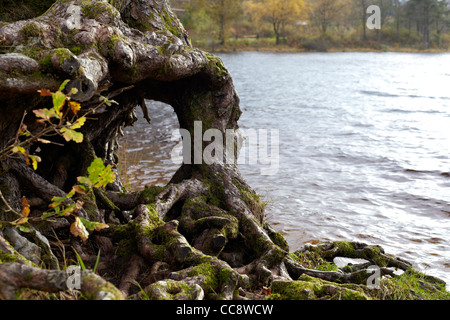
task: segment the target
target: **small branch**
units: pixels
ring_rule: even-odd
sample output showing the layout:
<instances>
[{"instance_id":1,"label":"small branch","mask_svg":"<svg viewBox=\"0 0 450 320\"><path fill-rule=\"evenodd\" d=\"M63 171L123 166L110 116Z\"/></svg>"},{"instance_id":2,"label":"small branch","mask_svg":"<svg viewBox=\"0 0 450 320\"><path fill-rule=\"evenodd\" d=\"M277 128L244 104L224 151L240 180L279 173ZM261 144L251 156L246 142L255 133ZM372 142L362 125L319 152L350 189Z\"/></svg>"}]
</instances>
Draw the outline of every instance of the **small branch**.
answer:
<instances>
[{"instance_id":1,"label":"small branch","mask_svg":"<svg viewBox=\"0 0 450 320\"><path fill-rule=\"evenodd\" d=\"M7 212L11 212L21 217L22 217L22 214L16 211L12 208L11 207L7 201L4 197L0 189L0 199L3 201L7 208L8 209L3 211Z\"/></svg>"}]
</instances>

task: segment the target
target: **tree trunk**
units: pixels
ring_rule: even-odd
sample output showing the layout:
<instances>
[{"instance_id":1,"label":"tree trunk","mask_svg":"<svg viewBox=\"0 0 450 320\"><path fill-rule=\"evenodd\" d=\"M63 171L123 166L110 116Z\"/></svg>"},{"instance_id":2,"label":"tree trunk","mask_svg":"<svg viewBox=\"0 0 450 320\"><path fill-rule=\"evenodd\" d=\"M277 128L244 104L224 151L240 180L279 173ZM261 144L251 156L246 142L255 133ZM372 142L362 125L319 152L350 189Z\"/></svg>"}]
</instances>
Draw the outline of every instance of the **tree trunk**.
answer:
<instances>
[{"instance_id":1,"label":"tree trunk","mask_svg":"<svg viewBox=\"0 0 450 320\"><path fill-rule=\"evenodd\" d=\"M143 298L147 296L153 299L232 299L238 297L262 297L249 293L278 281L290 281L302 274L331 278L328 274L307 270L287 256L289 251L286 241L262 218L264 209L257 195L242 177L236 165L236 152L231 161L217 161L211 164L190 162L182 165L165 187L148 186L140 192L126 192L118 177L104 189L96 187L93 193L76 195L70 204L83 204L76 216L66 216L56 219L40 219L55 196L63 197L70 192L78 177L88 175L89 164L97 157L115 170L120 160L117 155L118 139L123 128L133 124L136 119L134 112L138 106L146 111L144 99L152 99L170 104L176 112L181 128L186 129L194 138L195 121L201 121L203 132L214 127L225 136L227 130L238 130L237 122L241 114L238 97L230 75L220 59L215 56L193 48L185 30L172 12L166 0L123 0L118 10L106 1L84 0L57 1L42 17L1 25L2 52L0 62L0 151L18 142L19 129L35 135L43 127L32 111L44 107L52 108L52 100L35 92L44 88L56 92L62 81L69 79L65 90L78 89L70 98L81 103L81 114L95 107L95 113L89 114L81 129L84 139L80 142L67 142L59 136L47 136L26 147L27 154L38 154L42 160L36 170L26 163L24 157L16 155L0 158L0 276L0 298L14 298L17 290L27 288L56 293L70 288L66 272L37 268L43 264L63 271L69 262L81 259L89 269L96 265L99 276L86 271L78 273L79 287L84 296L99 299ZM69 231L78 218L108 224L109 228L90 231L88 238L82 241ZM12 222L17 214L23 214L25 206L30 209L28 221L19 228ZM115 100L118 104L104 105L104 97ZM189 147L195 151L198 147L193 138ZM209 144L203 141L201 152ZM107 276L110 282L103 280L102 275Z\"/></svg>"}]
</instances>

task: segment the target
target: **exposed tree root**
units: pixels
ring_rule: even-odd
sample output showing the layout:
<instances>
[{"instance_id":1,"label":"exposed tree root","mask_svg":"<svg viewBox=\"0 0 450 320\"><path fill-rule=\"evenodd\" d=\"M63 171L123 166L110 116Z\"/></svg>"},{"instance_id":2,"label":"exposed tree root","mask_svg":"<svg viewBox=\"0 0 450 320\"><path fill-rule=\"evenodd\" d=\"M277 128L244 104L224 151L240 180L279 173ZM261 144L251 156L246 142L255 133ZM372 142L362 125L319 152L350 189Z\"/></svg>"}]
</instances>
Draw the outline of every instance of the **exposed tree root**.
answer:
<instances>
[{"instance_id":1,"label":"exposed tree root","mask_svg":"<svg viewBox=\"0 0 450 320\"><path fill-rule=\"evenodd\" d=\"M55 292L64 291L70 289L67 285L70 281L68 273L64 271L51 270L47 270L36 267L30 266L24 263L10 262L0 263L0 276L2 280L0 287L0 298L5 299L14 299L17 290L24 288L34 289L47 292ZM78 279L80 282L80 291L87 297L97 300L119 300L123 298L120 292L112 285L99 276L89 272L82 271Z\"/></svg>"}]
</instances>

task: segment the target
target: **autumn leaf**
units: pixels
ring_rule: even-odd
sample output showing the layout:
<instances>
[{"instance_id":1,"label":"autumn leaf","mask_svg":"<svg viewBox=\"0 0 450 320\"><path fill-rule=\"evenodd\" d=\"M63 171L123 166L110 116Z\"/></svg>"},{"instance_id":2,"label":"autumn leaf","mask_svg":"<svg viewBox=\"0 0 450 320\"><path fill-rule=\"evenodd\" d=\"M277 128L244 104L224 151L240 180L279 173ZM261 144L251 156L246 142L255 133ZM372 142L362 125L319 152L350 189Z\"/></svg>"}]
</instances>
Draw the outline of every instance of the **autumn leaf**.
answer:
<instances>
[{"instance_id":1,"label":"autumn leaf","mask_svg":"<svg viewBox=\"0 0 450 320\"><path fill-rule=\"evenodd\" d=\"M23 208L21 212L23 217L27 218L30 212L30 206L25 196L24 195L22 203L24 207Z\"/></svg>"},{"instance_id":2,"label":"autumn leaf","mask_svg":"<svg viewBox=\"0 0 450 320\"><path fill-rule=\"evenodd\" d=\"M104 229L109 228L109 225L103 223L90 221L86 219L82 218L79 218L85 227L92 231L98 231Z\"/></svg>"},{"instance_id":3,"label":"autumn leaf","mask_svg":"<svg viewBox=\"0 0 450 320\"><path fill-rule=\"evenodd\" d=\"M93 185L92 184L91 181L88 177L80 176L78 178L77 176L77 181L82 184L89 186Z\"/></svg>"},{"instance_id":4,"label":"autumn leaf","mask_svg":"<svg viewBox=\"0 0 450 320\"><path fill-rule=\"evenodd\" d=\"M82 117L78 118L74 124L70 125L70 128L73 129L78 129L82 127L86 121L86 117Z\"/></svg>"},{"instance_id":5,"label":"autumn leaf","mask_svg":"<svg viewBox=\"0 0 450 320\"><path fill-rule=\"evenodd\" d=\"M50 109L45 108L41 109L33 110L33 112L36 116L37 117L45 120L49 120L50 118L57 117L57 115L54 109Z\"/></svg>"},{"instance_id":6,"label":"autumn leaf","mask_svg":"<svg viewBox=\"0 0 450 320\"><path fill-rule=\"evenodd\" d=\"M38 162L41 162L41 158L38 156L33 155L29 155L30 160L31 158L33 169L36 170L37 170L37 166Z\"/></svg>"},{"instance_id":7,"label":"autumn leaf","mask_svg":"<svg viewBox=\"0 0 450 320\"><path fill-rule=\"evenodd\" d=\"M83 241L83 242L87 240L89 236L89 234L83 223L81 222L80 217L75 217L75 222L72 223L70 227L70 232L75 236L79 236Z\"/></svg>"},{"instance_id":8,"label":"autumn leaf","mask_svg":"<svg viewBox=\"0 0 450 320\"><path fill-rule=\"evenodd\" d=\"M77 212L81 210L83 208L84 202L80 200L78 200L77 199L76 204L75 212Z\"/></svg>"},{"instance_id":9,"label":"autumn leaf","mask_svg":"<svg viewBox=\"0 0 450 320\"><path fill-rule=\"evenodd\" d=\"M19 146L15 146L12 150L13 153L20 153L24 155L26 157L28 157L28 153L23 147Z\"/></svg>"},{"instance_id":10,"label":"autumn leaf","mask_svg":"<svg viewBox=\"0 0 450 320\"><path fill-rule=\"evenodd\" d=\"M53 95L51 91L47 89L42 89L37 91L39 92L41 96L51 96Z\"/></svg>"},{"instance_id":11,"label":"autumn leaf","mask_svg":"<svg viewBox=\"0 0 450 320\"><path fill-rule=\"evenodd\" d=\"M81 108L81 107L80 103L74 101L70 101L68 104L70 108L74 114L77 114L78 112Z\"/></svg>"},{"instance_id":12,"label":"autumn leaf","mask_svg":"<svg viewBox=\"0 0 450 320\"><path fill-rule=\"evenodd\" d=\"M61 132L64 138L67 142L71 141L75 141L77 143L81 143L83 140L83 134L74 130L73 129L64 127L64 128L61 129Z\"/></svg>"},{"instance_id":13,"label":"autumn leaf","mask_svg":"<svg viewBox=\"0 0 450 320\"><path fill-rule=\"evenodd\" d=\"M27 222L28 222L28 217L23 217L15 221L9 223L12 225L16 225L15 226L21 225Z\"/></svg>"},{"instance_id":14,"label":"autumn leaf","mask_svg":"<svg viewBox=\"0 0 450 320\"><path fill-rule=\"evenodd\" d=\"M86 194L86 191L84 186L80 185L76 185L72 187L72 190L77 193L84 195Z\"/></svg>"}]
</instances>

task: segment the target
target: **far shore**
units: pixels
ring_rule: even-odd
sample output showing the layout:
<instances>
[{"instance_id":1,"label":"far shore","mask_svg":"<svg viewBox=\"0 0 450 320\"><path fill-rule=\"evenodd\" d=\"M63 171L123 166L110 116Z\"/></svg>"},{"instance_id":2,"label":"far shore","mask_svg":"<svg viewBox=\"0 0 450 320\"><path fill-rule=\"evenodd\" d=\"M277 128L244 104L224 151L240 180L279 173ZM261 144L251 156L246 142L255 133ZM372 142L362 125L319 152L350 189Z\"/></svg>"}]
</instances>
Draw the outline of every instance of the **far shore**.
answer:
<instances>
[{"instance_id":1,"label":"far shore","mask_svg":"<svg viewBox=\"0 0 450 320\"><path fill-rule=\"evenodd\" d=\"M216 53L248 52L300 52L304 53L317 52L388 52L411 53L450 53L450 48L429 48L425 49L409 47L402 47L394 45L381 45L378 47L363 46L359 47L347 47L333 46L325 48L314 49L308 49L301 47L282 44L277 45L273 44L266 45L266 44L258 45L260 44L253 45L243 44L238 42L232 41L224 45L215 44L213 45L206 45L193 41L194 48L195 47L205 51Z\"/></svg>"}]
</instances>

